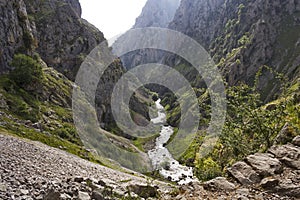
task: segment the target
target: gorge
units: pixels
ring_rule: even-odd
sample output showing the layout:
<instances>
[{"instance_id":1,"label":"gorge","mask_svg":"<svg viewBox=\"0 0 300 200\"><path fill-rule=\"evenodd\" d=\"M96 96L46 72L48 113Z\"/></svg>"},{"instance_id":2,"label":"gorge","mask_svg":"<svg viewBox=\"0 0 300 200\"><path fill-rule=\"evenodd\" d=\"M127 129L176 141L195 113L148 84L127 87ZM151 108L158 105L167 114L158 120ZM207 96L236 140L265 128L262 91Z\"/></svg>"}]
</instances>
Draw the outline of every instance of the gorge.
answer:
<instances>
[{"instance_id":1,"label":"gorge","mask_svg":"<svg viewBox=\"0 0 300 200\"><path fill-rule=\"evenodd\" d=\"M100 78L93 102L78 101L79 112L84 116L81 125L90 135L100 133L106 140L99 140L98 134L86 143L75 123L72 96L79 87L74 82L84 61L90 61L91 66L102 65L89 56L92 50L100 44L105 46L109 54L113 52L100 30L81 17L82 12L79 0L0 0L0 186L0 199L46 199L56 200L71 199L89 200L118 199L254 199L300 199L300 6L300 0L148 0L141 14L136 20L135 29L148 27L167 28L184 34L200 44L211 57L223 78L226 89L227 114L222 133L209 153L202 156L200 149L204 142L211 119L211 92L201 76L188 61L175 54L157 49L140 49L114 59ZM138 65L154 63L171 67L185 78L195 93L199 106L199 127L186 149L176 160L167 144L175 137L182 117L189 117L182 114L179 99L169 88L154 84L139 88L131 97L128 105L130 116L138 128L152 124L159 128L151 130L154 134L146 137L132 134L137 130L130 127L118 127L113 115L111 101L114 88L123 75ZM127 153L145 155L140 161L124 156L119 163L110 156L114 153L108 148L104 153L89 145L99 143L119 149ZM153 170L141 173L138 168L147 162L151 162ZM95 114L97 127L92 126L87 116L89 112ZM188 96L185 92L181 97L188 101ZM171 82L177 83L178 79L171 77ZM96 56L100 57L105 53L101 52ZM90 96L83 89L83 95ZM88 77L87 81L93 81L92 77ZM159 76L169 77L166 73ZM188 110L196 109L192 105ZM156 115L152 116L153 109Z\"/></svg>"}]
</instances>

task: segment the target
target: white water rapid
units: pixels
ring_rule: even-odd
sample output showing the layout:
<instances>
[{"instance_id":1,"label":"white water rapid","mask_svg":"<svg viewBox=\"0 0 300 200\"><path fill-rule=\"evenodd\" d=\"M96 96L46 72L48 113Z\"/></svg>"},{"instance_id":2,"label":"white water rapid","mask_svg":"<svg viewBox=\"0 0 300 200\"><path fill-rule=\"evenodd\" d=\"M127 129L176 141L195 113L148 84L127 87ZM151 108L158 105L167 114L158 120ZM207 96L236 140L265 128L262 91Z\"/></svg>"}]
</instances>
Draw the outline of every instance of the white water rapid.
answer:
<instances>
[{"instance_id":1,"label":"white water rapid","mask_svg":"<svg viewBox=\"0 0 300 200\"><path fill-rule=\"evenodd\" d=\"M194 181L193 172L191 167L181 165L178 161L174 159L168 149L163 146L170 138L174 132L172 126L165 126L166 120L166 116L164 108L160 103L161 101L160 99L155 102L158 113L158 117L150 120L155 124L160 124L162 128L159 136L156 140L155 144L155 148L149 151L148 154L152 162L153 167L158 170L161 175L168 180L176 182L180 185L187 184Z\"/></svg>"}]
</instances>

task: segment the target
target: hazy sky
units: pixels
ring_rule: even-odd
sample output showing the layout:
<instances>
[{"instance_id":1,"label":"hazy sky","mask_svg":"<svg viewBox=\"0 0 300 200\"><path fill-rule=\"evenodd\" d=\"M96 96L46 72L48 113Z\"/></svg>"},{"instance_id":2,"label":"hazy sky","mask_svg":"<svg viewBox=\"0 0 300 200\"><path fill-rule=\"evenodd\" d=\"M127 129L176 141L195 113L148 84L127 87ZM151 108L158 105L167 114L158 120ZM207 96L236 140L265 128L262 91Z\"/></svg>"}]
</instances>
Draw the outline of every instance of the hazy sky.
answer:
<instances>
[{"instance_id":1,"label":"hazy sky","mask_svg":"<svg viewBox=\"0 0 300 200\"><path fill-rule=\"evenodd\" d=\"M94 25L101 31L102 31L107 39L109 39L130 29L134 24L136 18L140 15L141 11L147 0L80 0L82 8L82 17L87 20Z\"/></svg>"}]
</instances>

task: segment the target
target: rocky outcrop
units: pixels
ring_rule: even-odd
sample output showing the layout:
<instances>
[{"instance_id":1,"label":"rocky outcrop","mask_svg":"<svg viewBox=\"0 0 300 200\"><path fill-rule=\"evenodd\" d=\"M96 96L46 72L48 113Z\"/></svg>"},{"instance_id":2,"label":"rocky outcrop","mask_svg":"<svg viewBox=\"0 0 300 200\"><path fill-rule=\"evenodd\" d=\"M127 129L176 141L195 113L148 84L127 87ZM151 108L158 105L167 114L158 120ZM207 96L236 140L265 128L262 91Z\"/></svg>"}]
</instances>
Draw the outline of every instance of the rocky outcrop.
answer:
<instances>
[{"instance_id":1,"label":"rocky outcrop","mask_svg":"<svg viewBox=\"0 0 300 200\"><path fill-rule=\"evenodd\" d=\"M261 179L256 171L253 170L251 166L250 166L244 162L237 162L230 168L228 168L228 172L238 180L241 184L245 185L259 183Z\"/></svg>"},{"instance_id":2,"label":"rocky outcrop","mask_svg":"<svg viewBox=\"0 0 300 200\"><path fill-rule=\"evenodd\" d=\"M2 73L6 72L10 69L9 64L15 52L22 51L31 51L31 49L36 47L36 41L33 35L35 28L34 24L30 23L27 12L26 6L23 0L13 0L11 1L8 0L0 2L0 15L1 19L0 30L0 72Z\"/></svg>"},{"instance_id":3,"label":"rocky outcrop","mask_svg":"<svg viewBox=\"0 0 300 200\"><path fill-rule=\"evenodd\" d=\"M260 153L248 156L245 160L245 162L241 162L235 163L232 167L228 169L229 174L237 180L241 185L245 186L249 185L249 184L253 186L257 185L261 187L270 192L276 193L282 196L286 195L291 197L300 198L300 181L299 177L300 169L300 150L299 146L291 144L287 144L280 146L272 146L268 151L268 153ZM298 137L293 140L296 141Z\"/></svg>"},{"instance_id":4,"label":"rocky outcrop","mask_svg":"<svg viewBox=\"0 0 300 200\"><path fill-rule=\"evenodd\" d=\"M78 0L50 0L42 1L34 0L30 1L16 0L10 1L6 0L0 2L0 6L2 22L0 26L0 36L1 40L0 55L0 72L4 73L10 70L10 62L15 53L23 53L31 55L35 52L39 53L42 58L49 66L53 67L60 72L66 75L69 79L74 79L78 69L86 55L98 44L104 40L103 34L96 28L81 18L81 8Z\"/></svg>"}]
</instances>

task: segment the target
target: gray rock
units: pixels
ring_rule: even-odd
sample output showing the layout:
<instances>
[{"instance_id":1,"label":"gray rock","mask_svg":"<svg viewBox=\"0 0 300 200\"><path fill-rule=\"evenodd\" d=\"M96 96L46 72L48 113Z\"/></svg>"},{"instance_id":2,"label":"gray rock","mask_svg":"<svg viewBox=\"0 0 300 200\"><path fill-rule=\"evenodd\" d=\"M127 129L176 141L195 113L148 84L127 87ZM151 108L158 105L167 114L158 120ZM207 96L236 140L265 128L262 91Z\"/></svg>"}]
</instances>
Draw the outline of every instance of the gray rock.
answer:
<instances>
[{"instance_id":1,"label":"gray rock","mask_svg":"<svg viewBox=\"0 0 300 200\"><path fill-rule=\"evenodd\" d=\"M300 198L300 189L299 185L289 184L281 184L277 187L276 188L276 192L281 195L287 195L285 196Z\"/></svg>"},{"instance_id":2,"label":"gray rock","mask_svg":"<svg viewBox=\"0 0 300 200\"><path fill-rule=\"evenodd\" d=\"M279 183L279 180L277 179L275 179L267 177L268 178L265 178L261 181L260 186L265 189L270 190L271 188L271 190L275 189L276 185L277 187Z\"/></svg>"},{"instance_id":3,"label":"gray rock","mask_svg":"<svg viewBox=\"0 0 300 200\"><path fill-rule=\"evenodd\" d=\"M283 157L281 160L286 166L296 169L300 170L300 159L299 161L300 157L299 159L291 159L287 157Z\"/></svg>"},{"instance_id":4,"label":"gray rock","mask_svg":"<svg viewBox=\"0 0 300 200\"><path fill-rule=\"evenodd\" d=\"M61 200L68 200L72 198L71 196L65 193L64 193L60 195Z\"/></svg>"},{"instance_id":5,"label":"gray rock","mask_svg":"<svg viewBox=\"0 0 300 200\"><path fill-rule=\"evenodd\" d=\"M246 159L246 160L249 164L260 176L265 177L280 173L282 172L283 168L283 167L280 161L276 158L272 158L272 156L271 154L261 153L256 153L256 154L248 156Z\"/></svg>"},{"instance_id":6,"label":"gray rock","mask_svg":"<svg viewBox=\"0 0 300 200\"><path fill-rule=\"evenodd\" d=\"M0 192L6 192L7 190L7 186L4 184L0 184Z\"/></svg>"},{"instance_id":7,"label":"gray rock","mask_svg":"<svg viewBox=\"0 0 300 200\"><path fill-rule=\"evenodd\" d=\"M78 199L81 200L90 200L91 198L88 193L80 191L79 191L78 195Z\"/></svg>"},{"instance_id":8,"label":"gray rock","mask_svg":"<svg viewBox=\"0 0 300 200\"><path fill-rule=\"evenodd\" d=\"M288 145L278 146L273 146L267 151L271 153L281 160L284 164L288 166L296 169L300 169L300 148L291 144L286 144Z\"/></svg>"},{"instance_id":9,"label":"gray rock","mask_svg":"<svg viewBox=\"0 0 300 200\"><path fill-rule=\"evenodd\" d=\"M274 141L274 144L285 144L289 142L293 139L293 136L290 125L287 122L278 134Z\"/></svg>"},{"instance_id":10,"label":"gray rock","mask_svg":"<svg viewBox=\"0 0 300 200\"><path fill-rule=\"evenodd\" d=\"M46 200L60 200L60 193L56 191L52 190L50 190L44 197L43 199Z\"/></svg>"},{"instance_id":11,"label":"gray rock","mask_svg":"<svg viewBox=\"0 0 300 200\"><path fill-rule=\"evenodd\" d=\"M237 162L230 168L228 168L228 172L236 179L242 184L245 185L257 183L259 183L261 179L257 173L247 164L244 162Z\"/></svg>"},{"instance_id":12,"label":"gray rock","mask_svg":"<svg viewBox=\"0 0 300 200\"><path fill-rule=\"evenodd\" d=\"M80 183L84 181L84 178L80 177L75 177L74 180L75 182Z\"/></svg>"},{"instance_id":13,"label":"gray rock","mask_svg":"<svg viewBox=\"0 0 300 200\"><path fill-rule=\"evenodd\" d=\"M250 191L248 190L250 189L245 188L241 188L236 190L236 194L243 196L248 196Z\"/></svg>"},{"instance_id":14,"label":"gray rock","mask_svg":"<svg viewBox=\"0 0 300 200\"><path fill-rule=\"evenodd\" d=\"M205 189L214 191L217 190L217 191L220 190L230 191L235 189L235 185L227 180L226 178L222 177L218 177L214 179L209 181L205 182L203 186Z\"/></svg>"},{"instance_id":15,"label":"gray rock","mask_svg":"<svg viewBox=\"0 0 300 200\"><path fill-rule=\"evenodd\" d=\"M92 194L91 198L95 200L104 200L105 199L101 192L102 191L96 190L92 192Z\"/></svg>"},{"instance_id":16,"label":"gray rock","mask_svg":"<svg viewBox=\"0 0 300 200\"><path fill-rule=\"evenodd\" d=\"M153 198L158 196L158 193L157 188L149 185L132 185L128 186L129 191L130 191L138 195L139 197L146 198L146 199L151 197Z\"/></svg>"},{"instance_id":17,"label":"gray rock","mask_svg":"<svg viewBox=\"0 0 300 200\"><path fill-rule=\"evenodd\" d=\"M293 144L300 147L300 136L298 136L294 138L292 142Z\"/></svg>"},{"instance_id":18,"label":"gray rock","mask_svg":"<svg viewBox=\"0 0 300 200\"><path fill-rule=\"evenodd\" d=\"M24 189L20 189L20 193L23 195L28 195L29 193L29 191Z\"/></svg>"},{"instance_id":19,"label":"gray rock","mask_svg":"<svg viewBox=\"0 0 300 200\"><path fill-rule=\"evenodd\" d=\"M288 145L277 146L273 146L267 151L270 153L274 155L278 158L289 157L287 158L295 159L299 159L300 155L300 148L290 144L286 144Z\"/></svg>"},{"instance_id":20,"label":"gray rock","mask_svg":"<svg viewBox=\"0 0 300 200\"><path fill-rule=\"evenodd\" d=\"M38 130L41 130L42 128L42 127L41 123L37 123L39 122L32 124L32 127Z\"/></svg>"}]
</instances>

